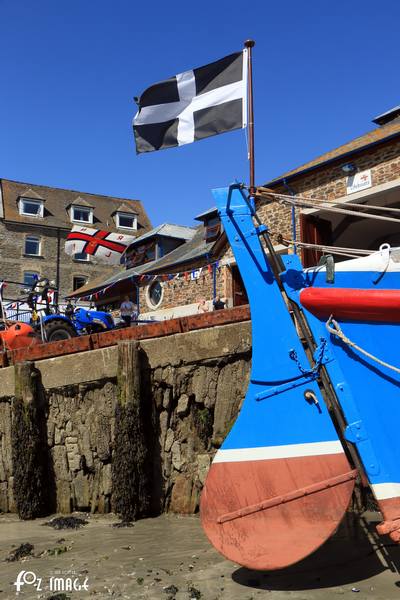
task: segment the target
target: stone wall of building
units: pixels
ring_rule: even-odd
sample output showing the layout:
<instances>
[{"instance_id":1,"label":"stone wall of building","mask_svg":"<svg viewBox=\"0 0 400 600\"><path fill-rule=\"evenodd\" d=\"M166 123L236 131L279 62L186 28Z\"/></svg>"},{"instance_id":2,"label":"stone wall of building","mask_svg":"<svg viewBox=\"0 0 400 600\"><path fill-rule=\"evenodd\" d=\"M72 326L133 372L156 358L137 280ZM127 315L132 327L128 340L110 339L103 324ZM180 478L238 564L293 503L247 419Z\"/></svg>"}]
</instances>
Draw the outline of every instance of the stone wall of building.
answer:
<instances>
[{"instance_id":1,"label":"stone wall of building","mask_svg":"<svg viewBox=\"0 0 400 600\"><path fill-rule=\"evenodd\" d=\"M332 163L313 170L307 173L295 175L288 181L293 194L319 199L334 200L338 198L351 198L351 195L347 195L347 176L340 167L347 160L343 158ZM372 188L366 191L371 191L374 187L392 182L400 179L400 142L391 140L381 145L363 150L347 159L356 167L358 172L371 169ZM263 222L268 225L272 234L280 234L289 239L293 239L293 233L291 207L268 202L261 198L257 205L257 212ZM295 209L296 237L301 240L301 230L300 219L301 209ZM288 188L280 184L276 185L272 183L268 186L278 193L289 194Z\"/></svg>"},{"instance_id":2,"label":"stone wall of building","mask_svg":"<svg viewBox=\"0 0 400 600\"><path fill-rule=\"evenodd\" d=\"M153 307L149 299L149 290L151 283L145 285L141 285L139 294L140 310L141 313L167 309L197 303L202 299L208 300L210 304L214 297L214 293L213 272L208 270L207 266L192 265L177 279L161 281L163 292L162 301L157 307ZM215 279L215 286L216 294L224 298L228 295L229 287L228 283L230 275L227 267L223 265L216 268ZM201 272L198 277L192 278L191 274L193 270L197 270L201 268Z\"/></svg>"},{"instance_id":3,"label":"stone wall of building","mask_svg":"<svg viewBox=\"0 0 400 600\"><path fill-rule=\"evenodd\" d=\"M296 193L318 198L334 199L339 197L346 196L346 187L347 177L340 167L346 160L340 161L339 161L303 175L298 175L289 183ZM400 177L400 142L396 141L391 141L376 147L366 150L348 159L360 172L371 168L372 174L372 185L375 186L395 180ZM288 193L282 186L278 191L282 193Z\"/></svg>"},{"instance_id":4,"label":"stone wall of building","mask_svg":"<svg viewBox=\"0 0 400 600\"><path fill-rule=\"evenodd\" d=\"M24 272L34 272L43 277L56 281L57 262L57 234L55 229L37 226L30 226L26 224L13 224L0 222L1 275L1 279L20 282L24 282ZM101 263L91 257L90 261L75 261L63 251L67 232L62 231L60 245L60 299L73 289L73 276L84 276L87 280L99 277L108 277L115 271L116 267ZM41 257L24 255L25 239L28 235L40 238L41 244ZM5 297L19 299L21 287L10 284L5 291Z\"/></svg>"},{"instance_id":5,"label":"stone wall of building","mask_svg":"<svg viewBox=\"0 0 400 600\"><path fill-rule=\"evenodd\" d=\"M151 414L151 476L153 513L165 510L190 513L197 511L200 493L213 455L233 423L245 393L249 376L251 352L250 322L244 322L140 342L144 357L142 394ZM115 411L117 400L117 369L118 347L113 347L40 361L35 365L39 372L46 405L46 424L52 495L48 504L49 513L54 511L67 513L73 510L108 512L112 507L111 467L113 458ZM0 369L0 512L14 511L11 423L15 367Z\"/></svg>"}]
</instances>

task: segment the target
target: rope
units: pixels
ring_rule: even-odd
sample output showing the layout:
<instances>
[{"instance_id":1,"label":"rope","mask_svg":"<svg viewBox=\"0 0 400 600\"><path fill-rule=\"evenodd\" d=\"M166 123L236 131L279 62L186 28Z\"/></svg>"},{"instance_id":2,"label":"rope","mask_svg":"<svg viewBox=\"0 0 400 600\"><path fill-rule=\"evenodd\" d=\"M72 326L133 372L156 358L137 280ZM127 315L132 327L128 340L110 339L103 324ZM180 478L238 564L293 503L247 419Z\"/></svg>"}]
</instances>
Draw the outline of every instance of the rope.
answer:
<instances>
[{"instance_id":1,"label":"rope","mask_svg":"<svg viewBox=\"0 0 400 600\"><path fill-rule=\"evenodd\" d=\"M358 203L349 202L345 201L343 203L345 206L349 206L357 208L366 208L384 212L389 212L400 213L400 208L389 207ZM306 202L319 203L325 203L335 205L339 205L343 202L339 202L336 200L332 200L320 198L307 197L299 195L296 195L295 198ZM292 195L276 193L268 190L267 188L259 187L256 192L261 191L260 195L265 196L265 195L278 197L282 198L293 199Z\"/></svg>"},{"instance_id":2,"label":"rope","mask_svg":"<svg viewBox=\"0 0 400 600\"><path fill-rule=\"evenodd\" d=\"M388 217L380 215L375 215L365 212L360 212L355 210L351 210L330 206L327 201L301 200L300 197L294 197L267 192L269 193L259 194L259 196L264 196L273 197L273 200L282 204L287 204L291 206L306 208L314 208L321 209L328 212L343 214L359 217L369 218L369 219L400 223L400 219L392 217ZM366 208L363 204L362 208Z\"/></svg>"},{"instance_id":3,"label":"rope","mask_svg":"<svg viewBox=\"0 0 400 600\"><path fill-rule=\"evenodd\" d=\"M278 243L282 243L285 245L292 246L296 245L300 247L311 248L334 254L341 255L353 258L360 258L360 256L368 256L374 253L374 251L364 250L365 249L350 248L330 246L321 244L315 244L290 240L285 238L279 234L273 234L276 238Z\"/></svg>"},{"instance_id":4,"label":"rope","mask_svg":"<svg viewBox=\"0 0 400 600\"><path fill-rule=\"evenodd\" d=\"M363 349L348 338L341 329L338 323L334 320L332 314L326 323L326 328L328 332L337 337L344 343L353 348L377 363L400 374L400 368L394 366L380 359Z\"/></svg>"}]
</instances>

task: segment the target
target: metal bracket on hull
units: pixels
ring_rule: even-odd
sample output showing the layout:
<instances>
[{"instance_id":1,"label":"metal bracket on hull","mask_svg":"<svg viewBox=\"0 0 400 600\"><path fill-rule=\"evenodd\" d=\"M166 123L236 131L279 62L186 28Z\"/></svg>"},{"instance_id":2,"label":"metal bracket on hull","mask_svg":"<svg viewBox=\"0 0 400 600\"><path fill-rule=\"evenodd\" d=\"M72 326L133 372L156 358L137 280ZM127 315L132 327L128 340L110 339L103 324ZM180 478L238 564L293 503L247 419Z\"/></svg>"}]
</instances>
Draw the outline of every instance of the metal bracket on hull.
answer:
<instances>
[{"instance_id":1,"label":"metal bracket on hull","mask_svg":"<svg viewBox=\"0 0 400 600\"><path fill-rule=\"evenodd\" d=\"M276 496L256 504L241 508L239 510L224 514L217 518L217 522L220 524L236 519L240 518L287 503L336 486L357 478L357 470L353 470L332 478L318 482L309 486L298 489L284 495Z\"/></svg>"},{"instance_id":2,"label":"metal bracket on hull","mask_svg":"<svg viewBox=\"0 0 400 600\"><path fill-rule=\"evenodd\" d=\"M362 420L359 419L348 424L344 431L344 435L346 440L357 447L362 444L363 459L362 462L365 470L368 476L380 474L381 466L374 451L372 443ZM341 381L336 384L335 388L338 398L340 404L343 397L350 393L348 384L343 381Z\"/></svg>"},{"instance_id":3,"label":"metal bracket on hull","mask_svg":"<svg viewBox=\"0 0 400 600\"><path fill-rule=\"evenodd\" d=\"M297 365L301 374L296 378L281 384L262 391L256 394L255 395L255 400L260 401L270 397L275 396L286 391L306 384L316 380L319 376L321 366L329 361L330 357L326 355L326 347L327 343L326 339L322 338L319 345L314 352L314 366L310 369L305 369L301 364L298 358L296 350L292 349L289 352L289 356Z\"/></svg>"},{"instance_id":4,"label":"metal bracket on hull","mask_svg":"<svg viewBox=\"0 0 400 600\"><path fill-rule=\"evenodd\" d=\"M256 401L260 401L270 397L275 396L288 390L308 384L318 378L318 374L312 374L309 376L299 376L299 378L268 389L258 393L254 396Z\"/></svg>"}]
</instances>

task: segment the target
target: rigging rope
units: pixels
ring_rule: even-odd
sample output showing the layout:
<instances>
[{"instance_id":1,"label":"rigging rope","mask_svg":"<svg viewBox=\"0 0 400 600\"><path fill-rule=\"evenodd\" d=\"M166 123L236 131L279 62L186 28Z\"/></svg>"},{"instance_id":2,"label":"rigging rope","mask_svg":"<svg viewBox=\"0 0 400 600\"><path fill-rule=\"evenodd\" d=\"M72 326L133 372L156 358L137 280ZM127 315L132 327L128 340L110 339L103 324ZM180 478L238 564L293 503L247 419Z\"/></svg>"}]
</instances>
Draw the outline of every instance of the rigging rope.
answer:
<instances>
[{"instance_id":1,"label":"rigging rope","mask_svg":"<svg viewBox=\"0 0 400 600\"><path fill-rule=\"evenodd\" d=\"M306 208L314 208L321 209L328 212L350 215L354 217L362 217L377 220L400 223L400 219L381 215L375 215L365 212L360 212L356 210L351 210L330 206L326 201L302 200L298 197L287 196L282 194L277 194L268 192L268 193L257 194L262 197L268 196L273 201L283 204L287 204L291 206Z\"/></svg>"},{"instance_id":2,"label":"rigging rope","mask_svg":"<svg viewBox=\"0 0 400 600\"><path fill-rule=\"evenodd\" d=\"M278 243L281 242L286 245L295 245L303 247L321 250L324 252L346 256L353 258L359 258L362 256L368 256L374 253L374 251L365 250L363 249L340 247L330 246L322 244L317 244L302 242L291 240L285 238L278 234L277 239Z\"/></svg>"},{"instance_id":3,"label":"rigging rope","mask_svg":"<svg viewBox=\"0 0 400 600\"><path fill-rule=\"evenodd\" d=\"M278 193L270 191L266 188L260 187L257 190L257 194L259 190L262 196L266 195L290 199L298 199L302 201L320 203L325 203L335 205L342 205L349 206L357 208L366 208L384 212L391 212L400 213L400 208L389 207L385 206L380 206L374 205L350 202L340 202L337 200L333 200L320 198L308 197L299 195L293 196L291 195Z\"/></svg>"},{"instance_id":4,"label":"rigging rope","mask_svg":"<svg viewBox=\"0 0 400 600\"><path fill-rule=\"evenodd\" d=\"M331 315L326 323L326 328L328 332L337 337L344 343L353 348L377 363L394 371L400 374L400 368L390 364L382 360L368 352L350 340L344 333L340 327L336 320L333 319L333 315Z\"/></svg>"}]
</instances>

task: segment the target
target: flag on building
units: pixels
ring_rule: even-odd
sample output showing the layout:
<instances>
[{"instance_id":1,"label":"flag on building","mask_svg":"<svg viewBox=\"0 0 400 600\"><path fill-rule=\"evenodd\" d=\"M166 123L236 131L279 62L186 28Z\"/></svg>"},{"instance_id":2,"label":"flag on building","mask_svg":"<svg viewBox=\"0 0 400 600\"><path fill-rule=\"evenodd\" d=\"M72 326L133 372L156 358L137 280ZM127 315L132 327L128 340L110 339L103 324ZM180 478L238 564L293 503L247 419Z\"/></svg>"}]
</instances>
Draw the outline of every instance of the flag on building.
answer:
<instances>
[{"instance_id":1,"label":"flag on building","mask_svg":"<svg viewBox=\"0 0 400 600\"><path fill-rule=\"evenodd\" d=\"M139 109L133 121L133 125L137 154L182 145L224 132L245 127L247 123L247 49L240 52L232 54L208 65L181 73L167 80L155 84L145 90L138 100Z\"/></svg>"},{"instance_id":2,"label":"flag on building","mask_svg":"<svg viewBox=\"0 0 400 600\"><path fill-rule=\"evenodd\" d=\"M79 253L85 253L89 255L95 256L98 260L112 264L119 264L122 254L135 238L135 236L98 230L91 228L78 226L74 226L68 235L65 245L65 252L72 256Z\"/></svg>"}]
</instances>

